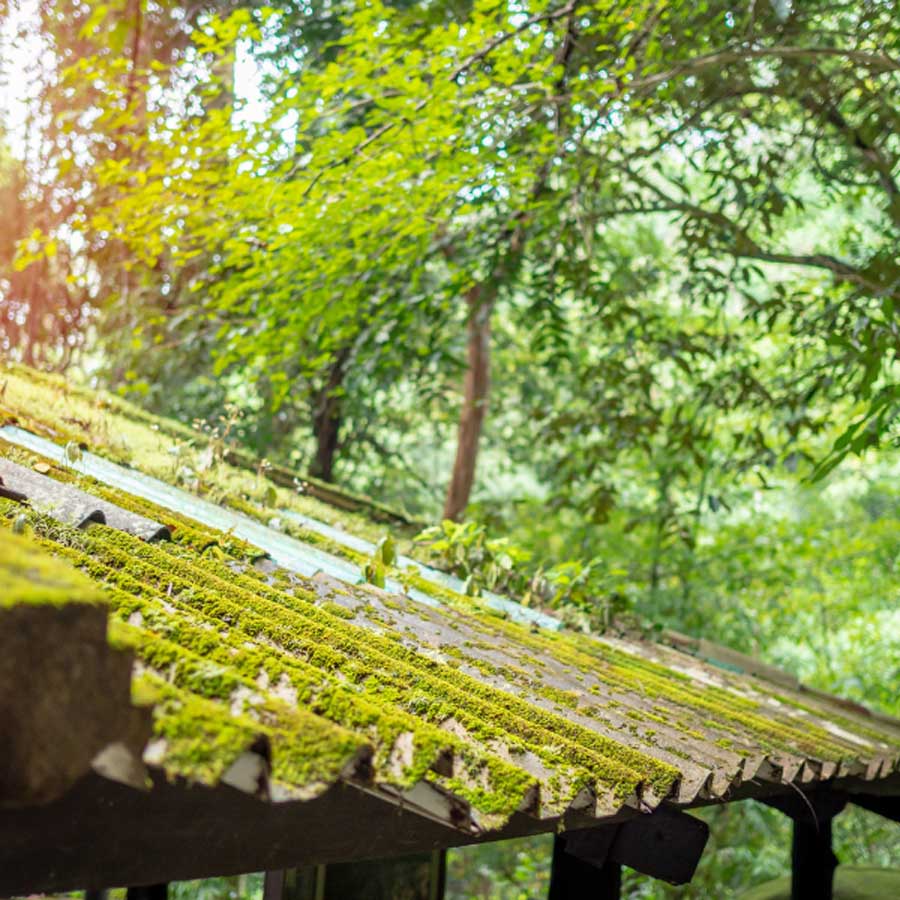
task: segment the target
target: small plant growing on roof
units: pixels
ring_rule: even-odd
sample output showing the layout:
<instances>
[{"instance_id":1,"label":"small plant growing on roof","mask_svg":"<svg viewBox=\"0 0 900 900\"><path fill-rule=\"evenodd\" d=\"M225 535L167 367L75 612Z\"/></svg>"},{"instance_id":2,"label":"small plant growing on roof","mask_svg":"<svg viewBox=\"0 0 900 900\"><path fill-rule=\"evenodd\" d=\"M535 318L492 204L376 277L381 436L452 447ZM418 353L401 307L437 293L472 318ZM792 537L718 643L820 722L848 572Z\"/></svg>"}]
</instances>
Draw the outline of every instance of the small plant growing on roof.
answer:
<instances>
[{"instance_id":1,"label":"small plant growing on roof","mask_svg":"<svg viewBox=\"0 0 900 900\"><path fill-rule=\"evenodd\" d=\"M600 558L596 557L588 561L570 560L563 561L544 571L540 570L532 580L533 590L542 596L548 605L561 611L566 622L584 631L592 630L598 627L603 631L609 627L614 616L625 611L627 604L625 598L610 589L608 565Z\"/></svg>"},{"instance_id":2,"label":"small plant growing on roof","mask_svg":"<svg viewBox=\"0 0 900 900\"><path fill-rule=\"evenodd\" d=\"M531 566L532 554L506 538L494 539L488 537L485 525L473 522L458 523L446 519L440 525L424 529L414 540L427 548L435 565L464 579L467 595L478 595L482 587L518 598L524 605L549 607L561 612L566 623L582 631L607 630L614 616L625 611L628 601L611 587L609 567L598 557L588 560L563 560L547 568Z\"/></svg>"},{"instance_id":3,"label":"small plant growing on roof","mask_svg":"<svg viewBox=\"0 0 900 900\"><path fill-rule=\"evenodd\" d=\"M80 461L82 457L82 452L80 446L74 441L70 441L65 445L64 452L64 457L67 465L74 465Z\"/></svg>"},{"instance_id":4,"label":"small plant growing on roof","mask_svg":"<svg viewBox=\"0 0 900 900\"><path fill-rule=\"evenodd\" d=\"M445 519L440 525L427 528L414 537L414 541L425 546L437 566L458 576L466 581L466 594L476 595L480 588L522 594L526 586L527 574L523 568L531 559L531 552L514 544L507 538L489 539L485 525L473 522L458 523Z\"/></svg>"},{"instance_id":5,"label":"small plant growing on roof","mask_svg":"<svg viewBox=\"0 0 900 900\"><path fill-rule=\"evenodd\" d=\"M196 418L192 424L194 429L202 434L204 439L201 450L194 448L193 441L177 441L168 451L174 455L177 463L172 474L176 481L184 483L191 489L209 492L216 486L215 478L208 478L225 460L228 450L229 437L238 429L244 412L235 404L230 403L225 405L225 412L211 423Z\"/></svg>"},{"instance_id":6,"label":"small plant growing on roof","mask_svg":"<svg viewBox=\"0 0 900 900\"><path fill-rule=\"evenodd\" d=\"M209 423L198 419L193 422L194 428L206 436L207 442L204 452L205 468L210 468L223 462L228 449L228 443L232 433L240 430L240 424L244 414L240 407L233 403L226 403L224 409L224 414L218 416L215 422Z\"/></svg>"},{"instance_id":7,"label":"small plant growing on roof","mask_svg":"<svg viewBox=\"0 0 900 900\"><path fill-rule=\"evenodd\" d=\"M268 473L271 468L271 463L265 458L261 458L256 466L256 475L257 489L261 498L262 505L268 508L275 508L277 505L277 491L275 485L268 481Z\"/></svg>"},{"instance_id":8,"label":"small plant growing on roof","mask_svg":"<svg viewBox=\"0 0 900 900\"><path fill-rule=\"evenodd\" d=\"M379 540L370 559L362 566L362 575L364 581L382 589L385 587L387 570L395 565L397 556L396 543L391 535L387 534Z\"/></svg>"},{"instance_id":9,"label":"small plant growing on roof","mask_svg":"<svg viewBox=\"0 0 900 900\"><path fill-rule=\"evenodd\" d=\"M167 450L168 454L172 457L172 467L170 473L170 480L195 488L199 486L199 480L197 476L195 466L194 449L191 442L177 439Z\"/></svg>"}]
</instances>

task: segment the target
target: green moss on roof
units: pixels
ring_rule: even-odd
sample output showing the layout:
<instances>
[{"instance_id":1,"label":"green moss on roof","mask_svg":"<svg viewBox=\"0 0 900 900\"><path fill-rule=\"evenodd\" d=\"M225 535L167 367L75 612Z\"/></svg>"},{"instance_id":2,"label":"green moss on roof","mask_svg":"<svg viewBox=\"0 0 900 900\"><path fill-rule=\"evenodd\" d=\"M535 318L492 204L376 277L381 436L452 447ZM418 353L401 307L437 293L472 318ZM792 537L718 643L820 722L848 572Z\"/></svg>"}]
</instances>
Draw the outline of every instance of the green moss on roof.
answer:
<instances>
[{"instance_id":1,"label":"green moss on roof","mask_svg":"<svg viewBox=\"0 0 900 900\"><path fill-rule=\"evenodd\" d=\"M689 737L696 737L698 733L671 720L672 707L696 714L712 714L717 722L736 725L753 733L762 749L773 752L803 752L822 760L839 760L847 756L847 748L835 741L829 732L811 723L796 724L778 719L770 708L763 709L758 702L712 685L697 685L686 675L634 654L627 653L599 640L572 633L535 632L516 623L483 617L481 622L497 639L515 643L561 662L575 670L590 672L606 685L626 691L636 691L643 697L667 701L670 705L666 710L670 724L681 728Z\"/></svg>"},{"instance_id":2,"label":"green moss on roof","mask_svg":"<svg viewBox=\"0 0 900 900\"><path fill-rule=\"evenodd\" d=\"M788 696L749 690L739 676L719 672L713 685L645 657L638 644L536 630L508 621L474 600L408 573L391 573L444 603L438 610L361 585L336 585L278 571L266 576L252 566L259 552L242 541L55 465L48 474L170 526L174 541L154 546L100 525L81 532L29 513L36 534L18 539L64 570L65 563L46 557L49 550L87 574L81 583L101 587L113 617L112 640L133 650L140 668L135 691L155 704L155 736L167 746L163 762L171 773L213 782L261 735L273 749L274 778L295 787L330 782L358 753L371 753L375 781L406 789L425 778L456 793L495 824L512 814L538 783L544 808L561 811L584 786L593 789L607 809L639 794L660 800L676 787L683 761L713 768L719 759L739 774L742 755L806 756L835 761L856 758L865 740L887 740L877 728L830 716L857 739L833 735L812 718L822 713ZM81 434L96 450L115 459L120 452L143 471L173 481L166 443L192 434L172 424L167 431L116 402L16 369L11 374L6 398L24 418L31 403L41 402L43 430L59 443ZM261 503L267 484L248 471L220 463L210 477L211 497L264 521L272 514ZM382 528L279 488L278 505L344 525L361 537L378 538ZM291 535L361 565L365 557L290 522ZM38 458L0 440L0 451L30 465ZM22 508L0 504L0 537ZM15 579L15 567L0 576Z\"/></svg>"},{"instance_id":3,"label":"green moss on roof","mask_svg":"<svg viewBox=\"0 0 900 900\"><path fill-rule=\"evenodd\" d=\"M157 417L116 396L77 385L59 375L44 373L8 361L0 363L4 389L0 412L21 426L65 446L71 440L115 462L127 465L172 484L179 484L179 468L210 443L207 435L172 420ZM399 523L404 517L371 500L323 483L320 488L343 503L340 509L294 487L294 474L279 468L279 484L259 473L248 455L224 451L234 463L219 459L208 469L199 473L202 491L211 499L239 505L246 497L262 505L273 490L279 507L308 515L376 542L384 529L366 517L367 512ZM316 485L315 479L296 474L297 485ZM169 451L177 445L187 449L183 461Z\"/></svg>"},{"instance_id":4,"label":"green moss on roof","mask_svg":"<svg viewBox=\"0 0 900 900\"><path fill-rule=\"evenodd\" d=\"M719 711L725 729L732 724L757 726L756 735L764 749L789 752L799 742L818 759L841 758L847 754L846 747L830 744L826 732L812 728L812 738L796 728L770 720L769 713L750 715L758 705L724 691L717 692L735 706L724 705L706 695L711 689L692 690L688 679L662 667L606 647L601 661L593 644L591 658L585 658L573 638L531 633L528 629L492 619L488 627L501 630L506 643L514 639L546 654L551 651L556 657L584 667L613 686L640 691L697 712ZM259 603L258 594L279 596L279 601L296 607L298 601L306 601L306 612L344 620L343 606L340 615L316 605L311 592L295 591L293 596L266 584L251 570L237 575L222 565L221 559L193 560L189 548L171 547L158 560L168 569L156 577L170 596L175 585L175 594L209 605L208 613L229 622L246 620L248 609ZM628 793L642 783L664 792L672 782L677 772L649 759L627 747L601 739L603 763L584 769L582 776L573 768L572 776L614 785L620 795ZM317 638L316 645L305 651L317 663L345 676L354 673L383 693L393 680L377 674L399 669L390 654L396 645L379 645L387 655L369 665L360 665L368 654L343 653L326 660L328 645L344 651L344 642L340 635L325 642ZM577 767L590 758L581 742L597 745L598 736L552 719L547 730L552 734L570 732L575 747L567 754L566 743L547 752L543 732L533 730L534 708L520 702L522 718L527 720L537 738L525 743L550 765L566 764ZM112 564L104 570L120 580L129 567L138 576L134 591L146 590L147 578L142 558L163 553L163 548L139 547L134 554L123 547L115 557L114 544L135 541L127 536L111 532L106 548L94 547L85 564L95 577L103 577L97 568L100 558L113 553ZM430 686L429 692L408 704L413 713L435 723L456 713L456 705L464 704L465 693L442 695L439 688ZM503 709L496 724L490 711L465 724L475 737L488 742L498 739L504 731L515 733L520 724L510 723L507 709ZM280 615L289 615L288 611L262 610L258 627L271 642ZM201 592L190 584L199 577L195 569L198 561L215 570L214 578L200 578L205 588ZM246 600L232 613L222 609L229 592ZM700 738L704 736L687 725L672 720L670 706L668 724L681 728L688 737ZM485 688L474 679L467 685L477 697ZM371 642L371 635L362 631L356 642ZM557 701L568 695L554 695L553 689L541 691ZM629 770L628 758L641 760L642 765ZM402 694L394 693L395 702L403 702ZM177 569L178 582L172 579L172 568ZM177 556L186 553L179 565ZM498 696L497 705L505 703ZM407 682L401 679L402 690Z\"/></svg>"},{"instance_id":5,"label":"green moss on roof","mask_svg":"<svg viewBox=\"0 0 900 900\"><path fill-rule=\"evenodd\" d=\"M43 605L60 605L74 602L85 603L95 603L102 601L102 593L90 579L67 563L55 558L26 536L12 533L9 529L9 520L2 520L7 527L0 526L0 609L24 604Z\"/></svg>"},{"instance_id":6,"label":"green moss on roof","mask_svg":"<svg viewBox=\"0 0 900 900\"><path fill-rule=\"evenodd\" d=\"M194 580L188 582L163 566L153 579L146 558L167 559L184 576L184 549L171 545L156 547L99 525L87 532L71 531L60 551L102 584L119 623L113 630L117 642L134 651L142 666L189 696L224 705L222 714L227 720L235 697L267 693L258 684L262 672L266 682L294 691L297 706L322 722L345 726L374 746L379 779L407 788L429 774L437 759L448 752L467 762L471 783L462 778L454 779L459 795L484 813L511 816L535 779L515 766L465 745L463 741L436 727L433 721L422 721L401 702L386 702L372 682L362 694L347 683L345 670L363 680L373 673L363 665L354 673L345 656L301 637L303 628L284 627L218 597L219 580L233 576L219 561L193 558ZM206 780L227 767L225 758L218 760L219 749L232 747L230 741L220 747L217 743L197 761L196 771ZM279 704L260 703L238 714L270 723L282 720L287 711ZM391 756L402 734L414 737L413 752L401 767L391 764ZM292 768L298 778L305 776L296 763ZM296 653L302 644L307 661ZM179 766L188 758L179 750ZM135 563L129 566L129 554L135 554ZM212 591L208 587L211 576L216 582ZM212 604L204 615L202 603Z\"/></svg>"},{"instance_id":7,"label":"green moss on roof","mask_svg":"<svg viewBox=\"0 0 900 900\"><path fill-rule=\"evenodd\" d=\"M240 755L258 745L260 738L267 739L272 752L272 778L287 785L329 787L366 746L358 737L319 718L296 711L273 715L269 721L230 710L227 705L174 686L159 674L144 672L135 680L134 693L140 703L153 706L153 740L164 742L164 746L155 749L169 777L178 776L208 784L215 784ZM120 626L114 633L114 641L119 646L135 649L135 638Z\"/></svg>"},{"instance_id":8,"label":"green moss on roof","mask_svg":"<svg viewBox=\"0 0 900 900\"><path fill-rule=\"evenodd\" d=\"M235 630L234 640L243 641L246 635L265 639L265 646L282 646L329 673L352 681L380 703L406 710L434 725L455 717L474 738L486 743L514 734L548 765L570 766L574 778L625 797L647 783L663 795L679 774L674 768L539 709L458 672L448 673L441 664L336 616L316 604L313 595L298 590L292 595L270 586L249 572L234 572L215 560L181 558L167 547L148 545L124 534L97 526L84 536L80 560L92 577L120 584L124 578L135 579L131 589L145 591L153 587L168 598L173 597Z\"/></svg>"}]
</instances>

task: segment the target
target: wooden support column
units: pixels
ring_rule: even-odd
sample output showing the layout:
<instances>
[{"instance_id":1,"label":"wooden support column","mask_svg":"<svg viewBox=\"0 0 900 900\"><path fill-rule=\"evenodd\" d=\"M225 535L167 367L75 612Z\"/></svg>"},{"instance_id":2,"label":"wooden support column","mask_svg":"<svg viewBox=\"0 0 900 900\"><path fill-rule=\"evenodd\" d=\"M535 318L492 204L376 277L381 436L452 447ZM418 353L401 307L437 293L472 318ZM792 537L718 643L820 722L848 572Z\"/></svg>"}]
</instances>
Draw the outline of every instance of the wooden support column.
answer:
<instances>
[{"instance_id":1,"label":"wooden support column","mask_svg":"<svg viewBox=\"0 0 900 900\"><path fill-rule=\"evenodd\" d=\"M168 885L164 883L152 885L128 887L126 894L127 900L167 900L168 894Z\"/></svg>"},{"instance_id":2,"label":"wooden support column","mask_svg":"<svg viewBox=\"0 0 900 900\"><path fill-rule=\"evenodd\" d=\"M846 805L847 797L844 793L820 790L808 794L770 798L764 801L793 819L791 900L832 900L834 871L839 862L832 849L832 820Z\"/></svg>"},{"instance_id":3,"label":"wooden support column","mask_svg":"<svg viewBox=\"0 0 900 900\"><path fill-rule=\"evenodd\" d=\"M566 850L566 837L558 834L554 840L552 867L548 900L619 900L621 893L621 867L619 863L606 859L599 865L581 859Z\"/></svg>"},{"instance_id":4,"label":"wooden support column","mask_svg":"<svg viewBox=\"0 0 900 900\"><path fill-rule=\"evenodd\" d=\"M108 890L104 889L98 890L85 890L85 900L108 900L109 896Z\"/></svg>"},{"instance_id":5,"label":"wooden support column","mask_svg":"<svg viewBox=\"0 0 900 900\"><path fill-rule=\"evenodd\" d=\"M322 900L325 881L325 866L313 866L304 868L273 871L265 873L263 900Z\"/></svg>"},{"instance_id":6,"label":"wooden support column","mask_svg":"<svg viewBox=\"0 0 900 900\"><path fill-rule=\"evenodd\" d=\"M791 894L792 900L832 900L833 875L838 861L832 849L832 818L824 817L817 822L808 821L801 818L795 819L793 825L792 854L792 882Z\"/></svg>"},{"instance_id":7,"label":"wooden support column","mask_svg":"<svg viewBox=\"0 0 900 900\"><path fill-rule=\"evenodd\" d=\"M446 880L446 853L442 851L392 859L346 863L265 873L264 900L443 900Z\"/></svg>"},{"instance_id":8,"label":"wooden support column","mask_svg":"<svg viewBox=\"0 0 900 900\"><path fill-rule=\"evenodd\" d=\"M264 877L263 900L281 900L284 896L284 887L286 874L285 870L277 870L275 871L267 871Z\"/></svg>"}]
</instances>

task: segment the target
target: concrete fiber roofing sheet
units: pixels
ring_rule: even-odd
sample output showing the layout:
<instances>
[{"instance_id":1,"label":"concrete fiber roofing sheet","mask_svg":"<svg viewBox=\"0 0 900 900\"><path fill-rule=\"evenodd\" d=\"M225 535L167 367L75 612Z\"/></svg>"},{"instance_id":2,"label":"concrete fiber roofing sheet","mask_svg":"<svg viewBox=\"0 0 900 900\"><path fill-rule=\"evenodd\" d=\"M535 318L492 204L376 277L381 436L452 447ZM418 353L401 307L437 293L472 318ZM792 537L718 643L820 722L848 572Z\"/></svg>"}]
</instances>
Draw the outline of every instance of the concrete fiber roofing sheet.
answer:
<instances>
[{"instance_id":1,"label":"concrete fiber roofing sheet","mask_svg":"<svg viewBox=\"0 0 900 900\"><path fill-rule=\"evenodd\" d=\"M149 766L205 784L225 783L273 802L314 797L341 780L470 834L500 827L517 811L548 823L569 812L600 820L630 809L648 813L665 800L687 807L835 779L871 781L896 776L900 759L900 723L781 679L738 671L740 655L723 651L730 665L622 630L587 636L503 598L467 598L406 556L381 589L359 581L366 550L386 530L367 519L364 498L352 498L353 511L336 511L307 493L271 483L264 472L213 459L205 469L195 462L210 448L203 438L123 403L17 366L5 369L0 448L6 489L42 495L39 506L0 497L0 616L57 614L67 590L72 604L107 605L109 652L131 654L130 703L145 711L146 727L107 715L112 731L98 735L89 765L108 778L140 785ZM63 497L72 487L96 499L109 524L78 523L52 508L54 485ZM26 806L66 787L21 778L0 804ZM152 543L121 523L157 523ZM20 655L42 653L40 630L26 631L34 646L19 646ZM17 485L17 465L29 472Z\"/></svg>"}]
</instances>

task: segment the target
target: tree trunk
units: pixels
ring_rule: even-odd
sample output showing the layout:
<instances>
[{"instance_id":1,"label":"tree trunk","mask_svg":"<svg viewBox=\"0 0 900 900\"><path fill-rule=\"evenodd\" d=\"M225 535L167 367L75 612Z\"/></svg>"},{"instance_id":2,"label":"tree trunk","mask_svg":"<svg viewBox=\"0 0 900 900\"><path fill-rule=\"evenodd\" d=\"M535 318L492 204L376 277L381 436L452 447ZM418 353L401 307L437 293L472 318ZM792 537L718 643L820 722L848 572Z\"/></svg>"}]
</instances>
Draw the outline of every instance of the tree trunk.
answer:
<instances>
[{"instance_id":1,"label":"tree trunk","mask_svg":"<svg viewBox=\"0 0 900 900\"><path fill-rule=\"evenodd\" d=\"M351 349L345 348L338 353L330 368L327 381L319 396L313 412L313 429L316 442L315 456L310 467L310 475L323 481L332 482L334 465L339 445L343 401L339 390L343 382Z\"/></svg>"},{"instance_id":2,"label":"tree trunk","mask_svg":"<svg viewBox=\"0 0 900 900\"><path fill-rule=\"evenodd\" d=\"M521 264L530 213L524 209L517 212L500 242L507 246L489 280L476 285L467 292L466 300L469 307L468 330L468 357L464 388L464 398L458 430L457 451L444 509L444 518L456 521L462 518L468 504L474 480L480 435L487 407L490 384L490 319L501 286L514 276ZM556 84L556 131L561 134L563 129L562 106L568 67L575 41L575 3L567 21L565 35L554 58L563 70ZM541 165L531 192L531 202L535 202L546 190L550 168L550 159Z\"/></svg>"},{"instance_id":3,"label":"tree trunk","mask_svg":"<svg viewBox=\"0 0 900 900\"><path fill-rule=\"evenodd\" d=\"M340 411L340 403L337 397L331 396L324 399L323 410L314 416L314 426L316 441L316 448L315 455L310 468L310 475L322 481L333 482L333 471L338 445L341 420Z\"/></svg>"},{"instance_id":4,"label":"tree trunk","mask_svg":"<svg viewBox=\"0 0 900 900\"><path fill-rule=\"evenodd\" d=\"M458 430L457 451L444 509L444 518L456 521L461 518L468 504L474 480L480 435L487 407L490 384L490 322L494 301L493 290L490 297L485 297L484 285L476 285L467 292L466 300L469 308L468 332L467 368L464 384L464 397Z\"/></svg>"}]
</instances>

